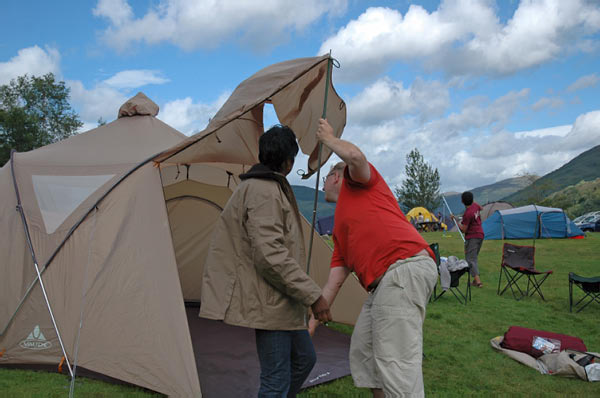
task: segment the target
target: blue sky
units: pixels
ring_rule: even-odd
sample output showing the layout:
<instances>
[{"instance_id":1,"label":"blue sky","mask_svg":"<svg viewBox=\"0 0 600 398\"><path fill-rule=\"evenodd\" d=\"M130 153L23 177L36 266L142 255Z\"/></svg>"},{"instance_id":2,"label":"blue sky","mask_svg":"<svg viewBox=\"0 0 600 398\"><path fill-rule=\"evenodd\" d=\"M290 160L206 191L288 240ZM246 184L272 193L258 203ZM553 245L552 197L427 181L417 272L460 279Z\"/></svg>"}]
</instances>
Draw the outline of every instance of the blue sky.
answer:
<instances>
[{"instance_id":1,"label":"blue sky","mask_svg":"<svg viewBox=\"0 0 600 398\"><path fill-rule=\"evenodd\" d=\"M52 72L71 89L71 103L89 130L101 119L113 121L122 102L141 90L160 106L159 118L188 135L199 132L240 82L267 65L289 59L323 54L330 50L342 67L333 71L333 84L348 106L348 119L344 137L360 146L391 187L402 184L406 154L414 147L440 172L442 191L462 191L526 173L546 174L600 142L600 3L596 0L510 0L382 1L330 0L196 1L172 0L136 1L114 0L48 2L7 0L0 14L0 85L24 73L36 75ZM314 180L302 181L292 173L291 183L314 185ZM298 157L295 168L306 168L306 157ZM265 125L277 122L272 112L266 115Z\"/></svg>"}]
</instances>

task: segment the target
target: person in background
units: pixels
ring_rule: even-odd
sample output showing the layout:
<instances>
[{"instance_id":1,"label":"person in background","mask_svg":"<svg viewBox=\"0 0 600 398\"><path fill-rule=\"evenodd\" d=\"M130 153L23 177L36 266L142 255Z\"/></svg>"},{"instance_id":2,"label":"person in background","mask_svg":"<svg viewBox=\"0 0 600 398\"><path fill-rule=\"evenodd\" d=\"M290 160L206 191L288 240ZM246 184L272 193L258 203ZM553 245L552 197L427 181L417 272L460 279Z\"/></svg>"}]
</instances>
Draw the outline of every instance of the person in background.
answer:
<instances>
[{"instance_id":1,"label":"person in background","mask_svg":"<svg viewBox=\"0 0 600 398\"><path fill-rule=\"evenodd\" d=\"M258 398L295 397L316 362L316 355L309 332L307 307L311 307L313 315L323 322L331 320L329 307L318 286L302 268L306 261L301 221L293 191L286 178L292 168L298 147L293 131L285 126L275 126L259 138L259 162L246 173L239 176L242 181L236 188L223 210L215 227L203 274L200 317L222 320L226 323L255 329L256 346L261 370Z\"/></svg>"},{"instance_id":2,"label":"person in background","mask_svg":"<svg viewBox=\"0 0 600 398\"><path fill-rule=\"evenodd\" d=\"M480 279L478 267L478 255L481 249L484 238L484 232L481 223L480 212L482 207L474 201L472 192L466 191L461 194L461 201L466 208L461 221L457 224L460 229L465 235L465 241L464 246L465 258L470 267L470 273L473 278L472 284L480 289L483 285ZM450 216L456 221L455 215Z\"/></svg>"},{"instance_id":3,"label":"person in background","mask_svg":"<svg viewBox=\"0 0 600 398\"><path fill-rule=\"evenodd\" d=\"M363 288L369 292L353 331L349 356L352 376L356 387L370 388L374 397L424 397L422 371L422 328L426 311L426 306L438 277L434 256L428 244L407 219L399 207L393 194L377 170L368 161L360 149L350 142L335 137L333 130L325 119L320 119L317 134L318 140L338 155L344 161L335 165L327 176L324 185L325 199L330 202L337 202L333 235L334 249L329 276L322 293L331 307L337 294L350 272L354 272ZM313 333L318 324L317 320L311 318L309 330Z\"/></svg>"}]
</instances>

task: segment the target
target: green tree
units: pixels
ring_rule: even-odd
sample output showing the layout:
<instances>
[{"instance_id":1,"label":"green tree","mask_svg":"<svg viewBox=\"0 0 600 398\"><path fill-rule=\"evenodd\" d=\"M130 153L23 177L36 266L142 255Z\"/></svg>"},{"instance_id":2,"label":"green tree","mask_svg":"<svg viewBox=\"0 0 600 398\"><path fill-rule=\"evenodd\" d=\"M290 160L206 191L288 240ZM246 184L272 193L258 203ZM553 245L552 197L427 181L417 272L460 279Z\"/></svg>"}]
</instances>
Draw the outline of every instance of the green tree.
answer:
<instances>
[{"instance_id":1,"label":"green tree","mask_svg":"<svg viewBox=\"0 0 600 398\"><path fill-rule=\"evenodd\" d=\"M0 86L0 165L4 165L10 158L11 149L21 152L28 151L64 139L76 133L77 129L83 125L78 116L72 109L68 101L69 97L69 90L63 81L57 82L53 74L49 73L41 77L24 75L11 80L9 84Z\"/></svg>"},{"instance_id":2,"label":"green tree","mask_svg":"<svg viewBox=\"0 0 600 398\"><path fill-rule=\"evenodd\" d=\"M401 188L395 187L395 193L399 201L409 208L418 206L422 206L432 211L440 205L441 198L440 193L440 179L438 170L431 167L415 147L406 157L405 173L407 177L402 183Z\"/></svg>"}]
</instances>

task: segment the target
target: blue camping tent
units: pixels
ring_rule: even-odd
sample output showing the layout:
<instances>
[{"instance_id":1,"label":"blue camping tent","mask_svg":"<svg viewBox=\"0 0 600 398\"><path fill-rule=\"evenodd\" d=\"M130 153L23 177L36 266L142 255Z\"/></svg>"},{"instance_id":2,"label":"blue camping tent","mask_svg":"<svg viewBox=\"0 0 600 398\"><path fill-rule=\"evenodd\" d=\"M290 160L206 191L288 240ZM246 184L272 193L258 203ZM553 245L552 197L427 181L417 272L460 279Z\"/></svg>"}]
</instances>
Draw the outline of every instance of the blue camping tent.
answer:
<instances>
[{"instance_id":1,"label":"blue camping tent","mask_svg":"<svg viewBox=\"0 0 600 398\"><path fill-rule=\"evenodd\" d=\"M579 236L584 236L584 234L567 216L562 209L545 207L533 205L529 205L521 207L496 211L481 224L483 228L486 240L513 239L565 238L569 238Z\"/></svg>"}]
</instances>

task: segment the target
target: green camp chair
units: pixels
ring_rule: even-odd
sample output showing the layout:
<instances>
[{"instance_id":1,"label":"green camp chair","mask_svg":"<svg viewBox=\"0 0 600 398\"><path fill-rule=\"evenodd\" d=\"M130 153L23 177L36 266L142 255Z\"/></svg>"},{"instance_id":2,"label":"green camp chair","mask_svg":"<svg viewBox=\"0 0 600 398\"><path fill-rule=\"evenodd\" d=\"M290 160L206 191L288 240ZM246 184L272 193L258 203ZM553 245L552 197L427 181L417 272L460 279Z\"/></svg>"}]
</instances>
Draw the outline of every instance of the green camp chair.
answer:
<instances>
[{"instance_id":1,"label":"green camp chair","mask_svg":"<svg viewBox=\"0 0 600 398\"><path fill-rule=\"evenodd\" d=\"M593 277L589 278L580 276L570 271L569 276L569 299L570 311L571 313L574 306L577 310L577 314L592 302L596 302L600 304L600 277ZM585 295L573 305L573 285L577 286Z\"/></svg>"}]
</instances>

